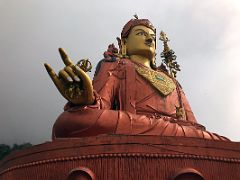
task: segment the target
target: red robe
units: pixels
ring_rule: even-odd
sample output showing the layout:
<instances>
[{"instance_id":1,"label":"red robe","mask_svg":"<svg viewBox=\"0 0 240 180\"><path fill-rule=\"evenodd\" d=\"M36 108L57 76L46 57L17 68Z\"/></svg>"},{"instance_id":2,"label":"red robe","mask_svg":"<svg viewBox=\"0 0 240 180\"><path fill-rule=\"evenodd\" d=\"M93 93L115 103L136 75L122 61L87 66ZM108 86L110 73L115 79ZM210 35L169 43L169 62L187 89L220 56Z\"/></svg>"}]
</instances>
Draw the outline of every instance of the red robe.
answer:
<instances>
[{"instance_id":1,"label":"red robe","mask_svg":"<svg viewBox=\"0 0 240 180\"><path fill-rule=\"evenodd\" d=\"M64 137L77 137L92 136L102 134L119 134L142 135L175 136L181 136L201 138L217 140L226 140L226 138L213 133L208 132L202 125L198 124L183 91L178 83L175 80L176 88L169 95L165 96L158 91L153 85L136 72L135 66L142 66L144 65L134 63L130 60L126 59L122 59L114 62L103 62L98 73L95 76L93 82L94 92L96 100L94 105L86 106L75 106L68 103L65 108L65 111L59 116L54 125L53 130L53 138ZM186 116L184 119L179 119L176 115L176 108L181 105L183 106ZM160 75L165 72L158 71Z\"/></svg>"}]
</instances>

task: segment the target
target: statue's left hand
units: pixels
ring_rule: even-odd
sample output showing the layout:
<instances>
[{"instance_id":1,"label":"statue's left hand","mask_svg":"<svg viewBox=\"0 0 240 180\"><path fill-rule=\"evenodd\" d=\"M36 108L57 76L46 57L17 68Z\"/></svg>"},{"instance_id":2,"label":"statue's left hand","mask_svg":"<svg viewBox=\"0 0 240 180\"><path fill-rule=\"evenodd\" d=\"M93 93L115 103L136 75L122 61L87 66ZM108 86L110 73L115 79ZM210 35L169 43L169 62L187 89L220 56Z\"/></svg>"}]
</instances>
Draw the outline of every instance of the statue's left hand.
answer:
<instances>
[{"instance_id":1,"label":"statue's left hand","mask_svg":"<svg viewBox=\"0 0 240 180\"><path fill-rule=\"evenodd\" d=\"M72 61L68 56L65 51L61 48L59 48L59 51L62 59L65 65L63 69L59 71L59 75L57 76L53 69L52 70L51 66L45 63L44 65L49 75L59 91L63 97L67 99L70 102L76 105L89 105L94 103L94 99L92 83L91 79L89 77L83 69L81 69L79 65L74 65Z\"/></svg>"}]
</instances>

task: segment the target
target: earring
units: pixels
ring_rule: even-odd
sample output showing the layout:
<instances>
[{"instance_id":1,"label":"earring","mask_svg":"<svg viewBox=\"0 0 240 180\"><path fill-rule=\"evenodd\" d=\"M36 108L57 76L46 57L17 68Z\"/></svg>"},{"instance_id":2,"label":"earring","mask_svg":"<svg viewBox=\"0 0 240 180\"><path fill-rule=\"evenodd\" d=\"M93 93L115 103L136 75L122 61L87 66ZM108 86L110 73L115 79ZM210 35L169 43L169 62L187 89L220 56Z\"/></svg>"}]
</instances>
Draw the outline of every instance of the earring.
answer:
<instances>
[{"instance_id":1,"label":"earring","mask_svg":"<svg viewBox=\"0 0 240 180\"><path fill-rule=\"evenodd\" d=\"M122 39L121 42L121 53L122 57L126 57L127 53L127 50L126 45L123 41Z\"/></svg>"},{"instance_id":2,"label":"earring","mask_svg":"<svg viewBox=\"0 0 240 180\"><path fill-rule=\"evenodd\" d=\"M124 45L126 44L122 45L122 54L125 58L126 54L126 45Z\"/></svg>"}]
</instances>

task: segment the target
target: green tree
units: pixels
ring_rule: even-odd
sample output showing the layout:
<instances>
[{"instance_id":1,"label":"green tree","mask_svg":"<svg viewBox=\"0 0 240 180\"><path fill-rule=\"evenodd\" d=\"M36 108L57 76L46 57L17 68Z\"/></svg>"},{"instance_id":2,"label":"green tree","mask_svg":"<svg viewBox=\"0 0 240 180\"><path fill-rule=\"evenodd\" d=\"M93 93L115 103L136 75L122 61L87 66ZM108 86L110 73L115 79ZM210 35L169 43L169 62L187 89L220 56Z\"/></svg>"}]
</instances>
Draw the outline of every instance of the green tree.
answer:
<instances>
[{"instance_id":1,"label":"green tree","mask_svg":"<svg viewBox=\"0 0 240 180\"><path fill-rule=\"evenodd\" d=\"M5 144L0 144L0 160L11 152L11 147Z\"/></svg>"},{"instance_id":2,"label":"green tree","mask_svg":"<svg viewBox=\"0 0 240 180\"><path fill-rule=\"evenodd\" d=\"M4 144L0 144L0 160L2 160L2 159L13 151L15 151L27 148L32 146L32 144L30 143L24 143L22 144L15 144L11 147L8 145Z\"/></svg>"}]
</instances>

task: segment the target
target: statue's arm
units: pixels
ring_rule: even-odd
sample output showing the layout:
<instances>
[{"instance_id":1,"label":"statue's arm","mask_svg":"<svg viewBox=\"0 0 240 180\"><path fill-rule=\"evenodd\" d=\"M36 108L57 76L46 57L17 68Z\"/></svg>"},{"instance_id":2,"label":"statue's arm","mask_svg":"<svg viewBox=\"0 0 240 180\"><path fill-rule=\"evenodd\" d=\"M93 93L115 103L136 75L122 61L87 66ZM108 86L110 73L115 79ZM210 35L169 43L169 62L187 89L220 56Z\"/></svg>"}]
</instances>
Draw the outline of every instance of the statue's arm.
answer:
<instances>
[{"instance_id":1,"label":"statue's arm","mask_svg":"<svg viewBox=\"0 0 240 180\"><path fill-rule=\"evenodd\" d=\"M180 89L182 104L183 104L186 115L186 119L191 122L195 123L197 122L194 114L188 101L186 97L184 92L183 91L181 87Z\"/></svg>"},{"instance_id":2,"label":"statue's arm","mask_svg":"<svg viewBox=\"0 0 240 180\"><path fill-rule=\"evenodd\" d=\"M104 109L113 109L113 104L117 101L119 101L119 99L120 83L122 78L120 77L122 73L121 65L119 65L117 61L115 62L104 62L104 60L101 64L101 67L98 73L96 74L95 75L93 82L93 86L98 95L101 99L101 108Z\"/></svg>"},{"instance_id":3,"label":"statue's arm","mask_svg":"<svg viewBox=\"0 0 240 180\"><path fill-rule=\"evenodd\" d=\"M64 110L68 110L75 109L73 110L80 109L112 109L116 110L116 106L120 107L119 106L119 96L120 82L122 78L120 77L122 73L117 62L109 62L103 61L102 63L101 61L101 66L98 70L98 74L96 72L92 83L94 91L93 89L94 102L91 104L85 106L83 105L77 105L70 102L66 104Z\"/></svg>"}]
</instances>

